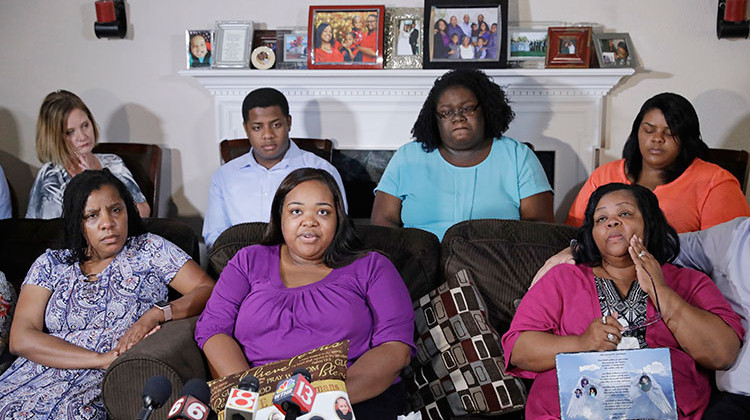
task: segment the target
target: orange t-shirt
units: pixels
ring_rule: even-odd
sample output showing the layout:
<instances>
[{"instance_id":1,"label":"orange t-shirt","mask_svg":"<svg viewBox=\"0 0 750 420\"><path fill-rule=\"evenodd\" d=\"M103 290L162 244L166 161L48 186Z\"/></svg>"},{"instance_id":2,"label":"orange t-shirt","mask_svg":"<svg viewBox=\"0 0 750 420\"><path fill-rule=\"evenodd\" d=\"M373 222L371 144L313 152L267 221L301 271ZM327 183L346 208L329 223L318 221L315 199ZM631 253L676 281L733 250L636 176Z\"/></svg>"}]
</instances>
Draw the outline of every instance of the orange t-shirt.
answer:
<instances>
[{"instance_id":1,"label":"orange t-shirt","mask_svg":"<svg viewBox=\"0 0 750 420\"><path fill-rule=\"evenodd\" d=\"M361 42L359 46L372 49L373 51L377 53L379 49L377 43L378 45L378 30L371 31L373 32L363 34ZM377 58L366 55L363 51L362 62L375 62Z\"/></svg>"},{"instance_id":2,"label":"orange t-shirt","mask_svg":"<svg viewBox=\"0 0 750 420\"><path fill-rule=\"evenodd\" d=\"M678 233L697 231L728 221L740 216L750 216L750 208L737 180L732 174L717 165L696 158L686 170L674 181L656 187L653 191L667 220ZM625 175L624 158L601 166L595 170L581 188L568 214L566 225L581 226L584 219L584 213L590 196L599 186L614 182L632 184Z\"/></svg>"}]
</instances>

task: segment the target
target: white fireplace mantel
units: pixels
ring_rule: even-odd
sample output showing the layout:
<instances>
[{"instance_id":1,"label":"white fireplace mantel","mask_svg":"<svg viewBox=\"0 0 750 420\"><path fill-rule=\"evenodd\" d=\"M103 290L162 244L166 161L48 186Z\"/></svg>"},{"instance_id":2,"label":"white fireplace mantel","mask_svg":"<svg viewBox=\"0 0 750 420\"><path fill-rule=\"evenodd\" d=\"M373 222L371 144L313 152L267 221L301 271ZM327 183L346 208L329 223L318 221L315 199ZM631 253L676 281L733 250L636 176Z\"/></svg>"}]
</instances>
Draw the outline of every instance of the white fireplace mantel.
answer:
<instances>
[{"instance_id":1,"label":"white fireplace mantel","mask_svg":"<svg viewBox=\"0 0 750 420\"><path fill-rule=\"evenodd\" d=\"M245 137L242 125L241 104L246 94L253 89L268 86L279 89L288 97L292 118L292 137L332 138L337 149L395 149L409 141L411 128L433 83L445 70L220 70L216 69L206 70L181 70L180 75L195 77L215 98L216 140ZM509 69L485 70L507 93L516 116L506 134L519 140L532 143L537 150L555 150L555 173L556 209L568 190L576 187L598 163L598 150L603 145L605 96L624 77L635 73L630 67L604 69Z\"/></svg>"}]
</instances>

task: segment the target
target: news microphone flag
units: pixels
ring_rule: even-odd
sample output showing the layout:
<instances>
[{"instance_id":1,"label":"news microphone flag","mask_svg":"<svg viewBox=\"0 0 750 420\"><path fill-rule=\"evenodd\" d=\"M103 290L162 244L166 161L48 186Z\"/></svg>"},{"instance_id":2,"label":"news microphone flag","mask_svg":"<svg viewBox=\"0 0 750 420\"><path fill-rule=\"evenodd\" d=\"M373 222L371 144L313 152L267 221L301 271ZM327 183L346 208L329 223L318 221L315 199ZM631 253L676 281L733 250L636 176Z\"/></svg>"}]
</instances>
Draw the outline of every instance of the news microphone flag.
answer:
<instances>
[{"instance_id":1,"label":"news microphone flag","mask_svg":"<svg viewBox=\"0 0 750 420\"><path fill-rule=\"evenodd\" d=\"M207 420L216 416L208 405L210 397L210 390L206 382L196 378L193 378L184 385L181 391L181 395L172 406L167 416L167 420Z\"/></svg>"},{"instance_id":2,"label":"news microphone flag","mask_svg":"<svg viewBox=\"0 0 750 420\"><path fill-rule=\"evenodd\" d=\"M307 369L301 368L294 371L293 376L279 383L273 398L273 404L284 414L290 413L296 416L310 412L312 408L317 392L310 382L311 375Z\"/></svg>"},{"instance_id":3,"label":"news microphone flag","mask_svg":"<svg viewBox=\"0 0 750 420\"><path fill-rule=\"evenodd\" d=\"M258 391L259 385L259 380L251 375L249 375L242 378L237 388L232 388L226 403L224 418L226 420L253 420L257 412L259 395Z\"/></svg>"}]
</instances>

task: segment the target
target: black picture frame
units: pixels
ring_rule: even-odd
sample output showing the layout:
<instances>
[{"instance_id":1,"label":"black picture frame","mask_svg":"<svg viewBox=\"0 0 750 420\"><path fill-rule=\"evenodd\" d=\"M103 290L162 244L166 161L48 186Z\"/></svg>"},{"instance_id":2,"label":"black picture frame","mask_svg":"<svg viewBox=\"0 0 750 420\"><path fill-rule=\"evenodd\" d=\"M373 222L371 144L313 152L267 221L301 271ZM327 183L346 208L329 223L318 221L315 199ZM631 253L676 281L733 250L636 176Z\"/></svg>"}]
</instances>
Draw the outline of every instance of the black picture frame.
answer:
<instances>
[{"instance_id":1,"label":"black picture frame","mask_svg":"<svg viewBox=\"0 0 750 420\"><path fill-rule=\"evenodd\" d=\"M425 0L424 7L424 27L423 68L428 69L459 68L507 68L507 58L508 0ZM441 19L445 24L446 29L443 33L448 34L451 23L450 18L456 15L458 26L463 22L463 17L467 13L471 23L476 23L480 14L490 30L495 23L498 29L494 35L491 31L489 37L481 36L484 40L480 43L485 44L480 46L479 36L470 36L468 46L463 38L457 48L450 36L449 45L445 44L436 52L437 28ZM469 45L474 49L475 55L472 59L467 57ZM494 55L489 47L494 36ZM485 47L485 57L479 58L483 46ZM447 36L442 36L443 42ZM451 54L448 50L455 50ZM477 28L482 24L481 20ZM458 34L457 30L452 32Z\"/></svg>"}]
</instances>

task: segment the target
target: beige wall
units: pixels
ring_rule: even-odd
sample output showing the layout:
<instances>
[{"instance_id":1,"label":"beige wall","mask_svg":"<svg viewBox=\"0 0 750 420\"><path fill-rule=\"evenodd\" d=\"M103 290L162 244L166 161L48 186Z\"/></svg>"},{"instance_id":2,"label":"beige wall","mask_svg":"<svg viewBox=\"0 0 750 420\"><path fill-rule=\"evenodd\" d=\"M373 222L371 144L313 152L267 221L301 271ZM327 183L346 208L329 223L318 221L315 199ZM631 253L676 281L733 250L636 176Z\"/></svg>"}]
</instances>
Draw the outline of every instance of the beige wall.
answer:
<instances>
[{"instance_id":1,"label":"beige wall","mask_svg":"<svg viewBox=\"0 0 750 420\"><path fill-rule=\"evenodd\" d=\"M0 68L0 160L18 197L20 210L24 212L32 178L40 166L34 151L35 119L44 94L61 87L78 93L91 108L101 128L103 141L153 142L165 148L165 175L162 192L170 206L163 206L164 215L180 216L199 228L206 203L209 178L220 162L214 131L212 97L196 80L176 74L184 67L184 29L211 28L216 20L247 19L269 28L306 26L308 3L297 0L278 1L272 6L257 6L268 2L229 0L213 2L188 0L128 1L129 32L126 40L99 40L93 35L94 10L93 1L4 0L0 1L0 37L4 45ZM716 3L699 0L604 1L600 0L511 0L510 21L533 21L592 22L608 32L630 32L641 69L612 91L607 101L605 162L619 157L632 120L643 101L657 92L670 91L681 93L694 103L701 118L704 140L713 147L750 149L750 40L717 40L715 33ZM422 6L418 0L387 2L386 6ZM361 1L337 0L334 4L361 4ZM393 133L407 139L408 133Z\"/></svg>"}]
</instances>

